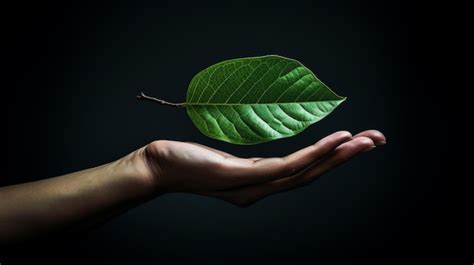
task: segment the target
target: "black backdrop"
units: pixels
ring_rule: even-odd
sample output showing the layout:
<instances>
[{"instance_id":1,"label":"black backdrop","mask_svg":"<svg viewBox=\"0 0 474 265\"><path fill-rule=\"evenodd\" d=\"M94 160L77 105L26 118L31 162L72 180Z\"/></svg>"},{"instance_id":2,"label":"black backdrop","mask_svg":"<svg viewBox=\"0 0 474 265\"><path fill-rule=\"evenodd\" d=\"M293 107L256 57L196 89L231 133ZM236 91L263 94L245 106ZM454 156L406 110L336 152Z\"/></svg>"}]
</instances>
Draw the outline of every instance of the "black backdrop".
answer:
<instances>
[{"instance_id":1,"label":"black backdrop","mask_svg":"<svg viewBox=\"0 0 474 265\"><path fill-rule=\"evenodd\" d=\"M0 255L1 264L14 264L31 258L36 261L89 264L100 261L122 264L174 264L201 263L205 264L314 263L322 262L333 263L424 261L445 257L446 233L437 227L441 223L437 209L443 204L437 198L441 169L441 150L431 150L431 124L444 118L433 95L445 89L431 80L434 61L428 51L436 27L429 9L419 3L402 4L379 1L337 1L323 1L255 3L251 1L216 3L98 1L76 5L54 3L31 6L18 5L5 10L12 16L10 20L5 63L9 69L3 102L6 107L7 153L7 172L0 179L2 185L31 181L67 173L109 162L155 139L194 141L244 156L265 156L282 155L307 145L336 130L358 131L375 127L387 135L388 144L353 160L307 187L268 198L248 208L242 209L214 199L185 194L165 195L136 208L92 231L59 243L35 242ZM134 99L139 90L173 102L183 102L189 80L202 69L220 60L265 54L277 54L297 59L314 71L327 84L348 99L329 117L295 137L253 146L235 146L206 138L195 129L184 110L164 107Z\"/></svg>"}]
</instances>

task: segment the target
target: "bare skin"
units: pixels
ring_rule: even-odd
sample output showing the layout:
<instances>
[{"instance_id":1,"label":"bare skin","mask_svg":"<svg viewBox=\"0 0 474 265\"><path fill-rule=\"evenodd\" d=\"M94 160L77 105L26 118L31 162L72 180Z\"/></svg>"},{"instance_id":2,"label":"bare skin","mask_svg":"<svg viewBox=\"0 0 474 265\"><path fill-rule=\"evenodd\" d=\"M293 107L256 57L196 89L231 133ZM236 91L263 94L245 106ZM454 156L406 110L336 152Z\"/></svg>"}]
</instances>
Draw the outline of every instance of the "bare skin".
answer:
<instances>
[{"instance_id":1,"label":"bare skin","mask_svg":"<svg viewBox=\"0 0 474 265\"><path fill-rule=\"evenodd\" d=\"M0 242L5 243L34 238L69 229L86 224L99 222L162 194L174 192L185 192L218 198L239 206L248 206L269 195L309 184L326 172L348 160L360 153L371 150L377 145L384 144L386 140L383 134L375 130L368 130L353 136L348 132L342 131L334 133L309 146L284 157L258 158L241 158L209 147L194 143L161 140L153 142L116 161L97 167L61 176L33 182L0 188Z\"/></svg>"}]
</instances>

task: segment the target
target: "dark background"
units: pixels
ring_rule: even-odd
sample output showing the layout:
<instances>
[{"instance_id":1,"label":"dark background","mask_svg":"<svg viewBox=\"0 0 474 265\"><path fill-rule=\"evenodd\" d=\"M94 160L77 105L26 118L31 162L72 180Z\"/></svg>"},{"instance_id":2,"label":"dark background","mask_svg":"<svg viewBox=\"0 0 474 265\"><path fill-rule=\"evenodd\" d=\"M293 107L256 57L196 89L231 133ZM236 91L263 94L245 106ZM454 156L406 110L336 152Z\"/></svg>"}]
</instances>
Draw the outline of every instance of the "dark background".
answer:
<instances>
[{"instance_id":1,"label":"dark background","mask_svg":"<svg viewBox=\"0 0 474 265\"><path fill-rule=\"evenodd\" d=\"M388 143L343 165L309 186L267 198L248 208L242 209L218 200L186 194L165 195L129 211L97 229L58 243L41 240L0 254L1 265L15 264L26 260L91 264L100 261L121 264L241 264L316 263L331 264L424 262L454 258L451 247L457 243L449 239L454 228L447 223L442 171L444 146L438 136L447 134L448 128L433 126L446 118L437 97L449 90L446 84L434 80L442 54L433 59L431 51L443 46L445 38L437 38L448 27L436 20L443 7L427 6L420 2L336 1L277 2L257 3L250 1L204 3L194 4L176 1L115 1L83 3L79 5L55 3L9 7L3 11L11 15L8 26L4 65L8 67L2 105L6 107L3 120L6 125L7 173L0 177L0 185L20 183L68 173L112 161L156 139L194 141L244 156L265 156L284 155L307 145L336 130L358 131L375 128L385 133ZM140 91L174 102L184 101L188 83L198 71L220 60L267 54L278 54L299 60L339 94L349 97L332 115L295 137L253 146L236 146L207 138L199 133L182 109L174 109L136 100L134 96Z\"/></svg>"}]
</instances>

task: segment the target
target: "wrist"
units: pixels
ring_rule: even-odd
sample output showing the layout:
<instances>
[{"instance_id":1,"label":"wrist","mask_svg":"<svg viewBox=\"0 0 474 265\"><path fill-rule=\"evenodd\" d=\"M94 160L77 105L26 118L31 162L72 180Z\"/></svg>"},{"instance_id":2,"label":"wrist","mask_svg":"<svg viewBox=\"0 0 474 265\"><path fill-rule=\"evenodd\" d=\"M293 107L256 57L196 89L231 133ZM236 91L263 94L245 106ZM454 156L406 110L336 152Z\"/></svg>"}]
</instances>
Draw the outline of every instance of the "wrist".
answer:
<instances>
[{"instance_id":1,"label":"wrist","mask_svg":"<svg viewBox=\"0 0 474 265\"><path fill-rule=\"evenodd\" d=\"M146 153L146 146L145 146L121 158L114 163L114 167L125 176L130 179L134 186L138 196L145 198L156 196L160 193L159 191L159 187L156 175L150 167Z\"/></svg>"}]
</instances>

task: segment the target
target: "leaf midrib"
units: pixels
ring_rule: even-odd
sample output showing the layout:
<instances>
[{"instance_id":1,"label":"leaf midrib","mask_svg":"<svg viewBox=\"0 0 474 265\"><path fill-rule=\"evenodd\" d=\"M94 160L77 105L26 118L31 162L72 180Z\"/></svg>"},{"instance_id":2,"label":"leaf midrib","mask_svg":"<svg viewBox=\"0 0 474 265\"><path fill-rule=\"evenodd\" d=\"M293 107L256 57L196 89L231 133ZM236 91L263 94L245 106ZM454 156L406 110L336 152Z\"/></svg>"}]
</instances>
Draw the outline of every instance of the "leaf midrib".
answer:
<instances>
[{"instance_id":1,"label":"leaf midrib","mask_svg":"<svg viewBox=\"0 0 474 265\"><path fill-rule=\"evenodd\" d=\"M182 105L187 106L233 106L252 105L273 105L278 104L276 105L287 104L300 104L311 103L332 102L343 101L346 99L344 98L336 100L311 101L297 102L285 102L265 103L185 103Z\"/></svg>"}]
</instances>

